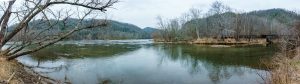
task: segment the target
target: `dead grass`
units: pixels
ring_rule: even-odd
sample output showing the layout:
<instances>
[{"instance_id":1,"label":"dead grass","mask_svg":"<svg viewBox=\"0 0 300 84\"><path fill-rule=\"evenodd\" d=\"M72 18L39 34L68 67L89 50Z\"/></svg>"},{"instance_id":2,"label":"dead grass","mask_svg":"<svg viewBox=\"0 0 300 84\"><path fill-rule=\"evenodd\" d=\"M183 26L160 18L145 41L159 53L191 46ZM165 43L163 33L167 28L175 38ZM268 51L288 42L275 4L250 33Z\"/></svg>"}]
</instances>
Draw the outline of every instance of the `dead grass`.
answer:
<instances>
[{"instance_id":1,"label":"dead grass","mask_svg":"<svg viewBox=\"0 0 300 84\"><path fill-rule=\"evenodd\" d=\"M300 48L299 48L294 51L293 51L282 53L277 54L272 60L271 62L264 64L269 68L268 75L265 77L267 78L263 78L265 82L264 84L300 84L300 54L299 50Z\"/></svg>"},{"instance_id":2,"label":"dead grass","mask_svg":"<svg viewBox=\"0 0 300 84\"><path fill-rule=\"evenodd\" d=\"M269 73L265 81L265 84L291 84L292 80L292 73L294 72L295 68L292 64L292 59L290 59L280 54L279 54L275 57L274 57L270 65L269 63L267 66L270 70L269 69Z\"/></svg>"},{"instance_id":3,"label":"dead grass","mask_svg":"<svg viewBox=\"0 0 300 84\"><path fill-rule=\"evenodd\" d=\"M6 61L6 60L2 58L2 60L0 57L0 84L46 84L51 83L50 80L46 79L43 77L33 73L30 73L29 70L26 70L23 65L18 62L15 60L10 61Z\"/></svg>"},{"instance_id":4,"label":"dead grass","mask_svg":"<svg viewBox=\"0 0 300 84\"><path fill-rule=\"evenodd\" d=\"M262 39L256 38L258 39L251 39L249 42L249 39L241 39L238 41L232 38L227 38L222 41L218 40L219 39L209 38L200 38L202 39L198 39L192 42L192 43L197 44L267 44L269 43L265 40L267 39Z\"/></svg>"}]
</instances>

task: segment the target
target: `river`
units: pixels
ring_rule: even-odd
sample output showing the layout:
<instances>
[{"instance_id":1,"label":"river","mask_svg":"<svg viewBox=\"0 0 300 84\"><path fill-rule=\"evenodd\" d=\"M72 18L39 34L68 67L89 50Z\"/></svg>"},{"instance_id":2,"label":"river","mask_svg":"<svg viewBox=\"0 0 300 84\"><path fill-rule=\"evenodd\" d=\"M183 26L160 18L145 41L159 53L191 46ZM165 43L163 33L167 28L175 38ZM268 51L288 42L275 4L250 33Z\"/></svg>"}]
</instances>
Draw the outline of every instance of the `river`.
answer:
<instances>
[{"instance_id":1,"label":"river","mask_svg":"<svg viewBox=\"0 0 300 84\"><path fill-rule=\"evenodd\" d=\"M28 66L33 66L35 71L43 75L57 80L70 82L73 84L99 84L103 83L122 84L256 84L264 82L258 74L262 74L266 73L267 68L262 65L262 60L269 61L275 52L275 48L258 45L246 46L224 47L213 47L204 45L184 44L158 44L154 43L150 40L94 40L92 41L64 41L32 54L18 58L18 61Z\"/></svg>"}]
</instances>

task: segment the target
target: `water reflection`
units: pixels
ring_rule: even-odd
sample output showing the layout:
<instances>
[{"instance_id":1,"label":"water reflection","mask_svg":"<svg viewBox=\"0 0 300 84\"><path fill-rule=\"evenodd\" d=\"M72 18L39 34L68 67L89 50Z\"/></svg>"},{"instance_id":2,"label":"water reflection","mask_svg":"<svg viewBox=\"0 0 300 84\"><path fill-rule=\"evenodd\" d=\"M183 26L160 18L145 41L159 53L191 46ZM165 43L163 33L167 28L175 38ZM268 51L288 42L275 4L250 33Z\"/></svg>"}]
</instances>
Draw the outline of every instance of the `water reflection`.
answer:
<instances>
[{"instance_id":1,"label":"water reflection","mask_svg":"<svg viewBox=\"0 0 300 84\"><path fill-rule=\"evenodd\" d=\"M260 65L260 59L269 59L274 52L274 48L270 47L254 46L223 48L213 48L208 46L190 45L179 45L157 44L146 44L144 45L86 45L84 46L68 45L61 46L61 45L54 46L34 54L20 58L19 61L29 66L34 66L36 71L58 80L67 81L77 84L94 84L106 82L108 83L137 84L211 84L253 84L258 83L259 79L257 72L264 71L264 67Z\"/></svg>"},{"instance_id":2,"label":"water reflection","mask_svg":"<svg viewBox=\"0 0 300 84\"><path fill-rule=\"evenodd\" d=\"M261 60L270 60L270 59L273 55L275 51L275 48L271 46L271 47L254 46L226 48L213 48L208 46L192 45L159 45L155 47L157 48L156 49L161 52L163 57L161 60L170 60L179 62L188 69L191 75L199 73L208 73L208 76L213 83L216 84L220 83L223 80L229 80L233 75L242 77L245 73L250 73L254 74L259 73L254 69L259 69L264 70L265 68L266 67L262 66Z\"/></svg>"},{"instance_id":3,"label":"water reflection","mask_svg":"<svg viewBox=\"0 0 300 84\"><path fill-rule=\"evenodd\" d=\"M190 45L159 45L155 47L158 51L159 52L164 52L163 56L168 59L175 61L184 61L184 63L191 63L186 65L191 65L196 68L197 64L200 64L197 62L207 63L204 65L211 64L217 66L244 66L257 69L261 69L264 68L260 66L262 58L263 59L270 59L274 53L276 48L272 47L253 46L241 47L220 48L213 48L208 46Z\"/></svg>"}]
</instances>

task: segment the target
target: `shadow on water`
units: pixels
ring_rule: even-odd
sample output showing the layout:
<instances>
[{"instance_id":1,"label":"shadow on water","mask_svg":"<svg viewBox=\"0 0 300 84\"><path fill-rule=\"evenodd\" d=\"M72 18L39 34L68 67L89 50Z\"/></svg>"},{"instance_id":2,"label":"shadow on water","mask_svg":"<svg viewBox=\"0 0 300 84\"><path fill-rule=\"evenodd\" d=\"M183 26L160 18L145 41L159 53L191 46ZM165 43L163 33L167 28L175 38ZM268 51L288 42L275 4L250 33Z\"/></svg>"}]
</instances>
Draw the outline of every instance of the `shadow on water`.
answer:
<instances>
[{"instance_id":1,"label":"shadow on water","mask_svg":"<svg viewBox=\"0 0 300 84\"><path fill-rule=\"evenodd\" d=\"M181 84L230 84L243 83L249 81L244 84L250 84L257 83L258 77L257 73L265 70L264 66L260 65L262 59L269 60L275 52L276 48L272 47L256 46L248 46L221 48L214 48L207 46L196 45L166 44L146 44L140 45L114 44L112 45L86 45L82 46L74 45L55 45L33 54L29 56L18 59L25 65L34 66L33 69L38 72L58 80L69 81L76 84L86 83L93 84L106 82L120 84L118 83L127 84L168 84L172 83ZM77 76L81 74L81 78Z\"/></svg>"}]
</instances>

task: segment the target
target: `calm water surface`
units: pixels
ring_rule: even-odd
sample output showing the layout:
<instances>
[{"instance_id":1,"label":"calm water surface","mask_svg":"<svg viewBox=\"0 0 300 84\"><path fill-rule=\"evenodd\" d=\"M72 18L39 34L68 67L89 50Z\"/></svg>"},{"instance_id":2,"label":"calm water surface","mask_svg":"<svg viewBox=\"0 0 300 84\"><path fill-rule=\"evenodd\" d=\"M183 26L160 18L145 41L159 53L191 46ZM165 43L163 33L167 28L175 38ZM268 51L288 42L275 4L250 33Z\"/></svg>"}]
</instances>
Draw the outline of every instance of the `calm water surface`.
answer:
<instances>
[{"instance_id":1,"label":"calm water surface","mask_svg":"<svg viewBox=\"0 0 300 84\"><path fill-rule=\"evenodd\" d=\"M132 41L128 40L116 40L114 41L76 41L62 42L36 53L17 59L22 63L29 66L34 66L34 70L46 76L62 81L69 81L74 84L100 84L104 82L115 84L257 84L263 82L257 74L265 72L265 67L260 65L262 59L268 61L275 52L273 47L255 46L232 47L228 48L213 48L209 46L205 46L188 44L154 44L149 40L136 40Z\"/></svg>"}]
</instances>

